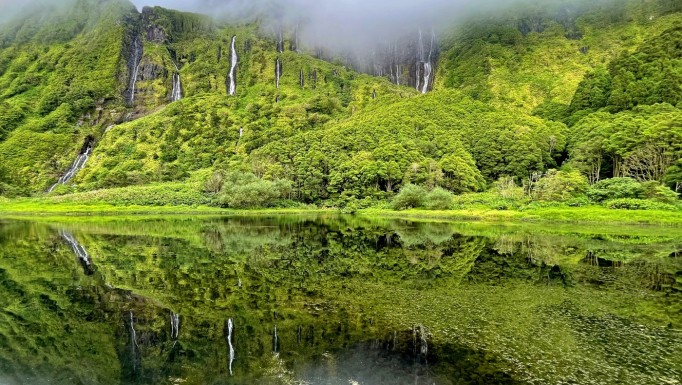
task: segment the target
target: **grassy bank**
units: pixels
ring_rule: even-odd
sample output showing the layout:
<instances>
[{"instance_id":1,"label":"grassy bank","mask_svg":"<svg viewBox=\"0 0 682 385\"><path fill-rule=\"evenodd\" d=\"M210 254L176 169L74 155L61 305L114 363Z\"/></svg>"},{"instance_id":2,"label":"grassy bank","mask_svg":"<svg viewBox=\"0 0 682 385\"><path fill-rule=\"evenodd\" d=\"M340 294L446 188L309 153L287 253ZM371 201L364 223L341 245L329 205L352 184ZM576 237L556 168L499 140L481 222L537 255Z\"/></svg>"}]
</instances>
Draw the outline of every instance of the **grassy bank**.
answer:
<instances>
[{"instance_id":1,"label":"grassy bank","mask_svg":"<svg viewBox=\"0 0 682 385\"><path fill-rule=\"evenodd\" d=\"M682 226L682 211L642 210L616 210L598 206L574 207L549 207L527 208L515 210L500 210L474 206L470 208L462 208L454 210L412 210L398 211L387 209L372 208L358 211L358 215L412 219L437 219L463 221L508 222L594 223L605 224L639 224L677 226ZM287 215L322 213L336 213L336 209L321 209L309 207L242 210L224 209L202 205L135 205L113 204L101 202L81 202L65 201L52 198L27 198L12 200L0 200L0 217L41 216L66 216L127 215L171 215L175 214L192 215Z\"/></svg>"},{"instance_id":2,"label":"grassy bank","mask_svg":"<svg viewBox=\"0 0 682 385\"><path fill-rule=\"evenodd\" d=\"M483 208L473 208L453 210L434 211L428 210L414 210L398 211L383 209L369 209L361 211L362 215L367 215L413 219L425 218L451 220L497 222L538 222L571 223L612 224L638 224L676 226L682 226L682 211L645 210L641 211L621 210L608 209L600 206L588 206L586 207L568 207L532 208L521 210L498 210Z\"/></svg>"}]
</instances>

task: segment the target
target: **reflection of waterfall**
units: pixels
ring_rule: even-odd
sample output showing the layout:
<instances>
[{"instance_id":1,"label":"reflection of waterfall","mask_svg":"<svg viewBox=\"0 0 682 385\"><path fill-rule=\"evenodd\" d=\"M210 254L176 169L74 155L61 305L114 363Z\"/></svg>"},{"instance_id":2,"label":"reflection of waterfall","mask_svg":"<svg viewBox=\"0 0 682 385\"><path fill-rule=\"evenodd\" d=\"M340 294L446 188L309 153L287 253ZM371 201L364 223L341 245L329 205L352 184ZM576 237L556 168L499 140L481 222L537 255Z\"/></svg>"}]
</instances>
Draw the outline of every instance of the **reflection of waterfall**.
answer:
<instances>
[{"instance_id":1,"label":"reflection of waterfall","mask_svg":"<svg viewBox=\"0 0 682 385\"><path fill-rule=\"evenodd\" d=\"M181 100L183 96L182 91L181 81L180 74L175 72L172 76L172 84L171 101L173 102Z\"/></svg>"},{"instance_id":2,"label":"reflection of waterfall","mask_svg":"<svg viewBox=\"0 0 682 385\"><path fill-rule=\"evenodd\" d=\"M176 340L177 340L179 336L179 332L180 322L179 314L171 312L170 315L171 337L171 339Z\"/></svg>"},{"instance_id":3,"label":"reflection of waterfall","mask_svg":"<svg viewBox=\"0 0 682 385\"><path fill-rule=\"evenodd\" d=\"M278 353L279 351L279 346L277 330L277 326L275 324L273 331L273 353Z\"/></svg>"},{"instance_id":4,"label":"reflection of waterfall","mask_svg":"<svg viewBox=\"0 0 682 385\"><path fill-rule=\"evenodd\" d=\"M235 95L236 91L236 71L238 63L238 57L236 47L236 36L233 36L231 46L231 65L228 78L229 85L228 88L228 95Z\"/></svg>"},{"instance_id":5,"label":"reflection of waterfall","mask_svg":"<svg viewBox=\"0 0 682 385\"><path fill-rule=\"evenodd\" d=\"M276 61L275 66L276 84L276 88L279 88L281 75L282 75L282 64L279 58L277 58Z\"/></svg>"},{"instance_id":6,"label":"reflection of waterfall","mask_svg":"<svg viewBox=\"0 0 682 385\"><path fill-rule=\"evenodd\" d=\"M52 186L50 188L47 192L51 192L59 185L63 185L67 183L76 175L78 171L82 170L85 166L92 152L92 143L89 139L84 147L81 151L75 160L63 176Z\"/></svg>"},{"instance_id":7,"label":"reflection of waterfall","mask_svg":"<svg viewBox=\"0 0 682 385\"><path fill-rule=\"evenodd\" d=\"M229 371L231 376L233 373L232 369L232 365L234 360L235 353L234 348L232 343L233 327L233 320L229 318L228 323L228 334L227 339L229 347Z\"/></svg>"},{"instance_id":8,"label":"reflection of waterfall","mask_svg":"<svg viewBox=\"0 0 682 385\"><path fill-rule=\"evenodd\" d=\"M68 243L82 265L87 275L92 274L92 270L90 257L86 250L75 238L72 234L64 230L60 230L59 233L62 238Z\"/></svg>"},{"instance_id":9,"label":"reflection of waterfall","mask_svg":"<svg viewBox=\"0 0 682 385\"><path fill-rule=\"evenodd\" d=\"M129 85L129 92L127 100L128 104L131 105L133 104L135 98L135 94L136 84L138 76L139 70L140 65L143 54L143 47L141 39L138 35L134 40L133 44L132 61L128 64L130 64L129 72L130 74Z\"/></svg>"},{"instance_id":10,"label":"reflection of waterfall","mask_svg":"<svg viewBox=\"0 0 682 385\"><path fill-rule=\"evenodd\" d=\"M128 316L129 314L128 320L129 328L130 344L130 348L132 368L133 373L137 373L138 369L137 364L137 356L136 351L137 343L136 332L134 326L134 319L133 312L129 310Z\"/></svg>"}]
</instances>

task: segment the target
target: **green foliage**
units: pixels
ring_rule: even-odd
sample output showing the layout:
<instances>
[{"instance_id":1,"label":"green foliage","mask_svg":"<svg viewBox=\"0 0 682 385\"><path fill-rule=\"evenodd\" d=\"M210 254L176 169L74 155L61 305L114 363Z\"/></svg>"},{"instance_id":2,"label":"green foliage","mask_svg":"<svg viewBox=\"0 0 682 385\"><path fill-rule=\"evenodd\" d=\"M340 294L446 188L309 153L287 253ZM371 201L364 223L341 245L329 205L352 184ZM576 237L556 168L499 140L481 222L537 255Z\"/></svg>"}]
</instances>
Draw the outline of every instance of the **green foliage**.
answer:
<instances>
[{"instance_id":1,"label":"green foliage","mask_svg":"<svg viewBox=\"0 0 682 385\"><path fill-rule=\"evenodd\" d=\"M422 207L425 201L427 193L425 189L419 186L408 184L402 188L398 194L392 199L391 205L394 210L406 210L406 209Z\"/></svg>"},{"instance_id":2,"label":"green foliage","mask_svg":"<svg viewBox=\"0 0 682 385\"><path fill-rule=\"evenodd\" d=\"M554 201L566 201L573 198L577 198L584 195L588 189L589 185L587 180L579 171L562 171L550 170L535 184L533 193L539 200Z\"/></svg>"},{"instance_id":3,"label":"green foliage","mask_svg":"<svg viewBox=\"0 0 682 385\"><path fill-rule=\"evenodd\" d=\"M438 187L431 191L424 197L423 202L423 207L429 210L450 210L453 206L454 198L454 194L451 192L442 188Z\"/></svg>"},{"instance_id":4,"label":"green foliage","mask_svg":"<svg viewBox=\"0 0 682 385\"><path fill-rule=\"evenodd\" d=\"M608 201L605 204L606 207L610 209L640 210L679 210L676 206L669 204L647 200L642 199L624 198L621 199L616 199Z\"/></svg>"},{"instance_id":5,"label":"green foliage","mask_svg":"<svg viewBox=\"0 0 682 385\"><path fill-rule=\"evenodd\" d=\"M587 192L587 195L592 201L599 202L616 199L626 199L639 198L643 195L644 190L641 184L635 180L630 178L613 178L600 181L590 187Z\"/></svg>"},{"instance_id":6,"label":"green foliage","mask_svg":"<svg viewBox=\"0 0 682 385\"><path fill-rule=\"evenodd\" d=\"M261 179L250 173L230 172L225 175L223 185L219 197L219 202L225 207L238 209L251 208L258 208L273 207L282 203L282 200L289 198L291 193L291 182L282 180L269 181Z\"/></svg>"},{"instance_id":7,"label":"green foliage","mask_svg":"<svg viewBox=\"0 0 682 385\"><path fill-rule=\"evenodd\" d=\"M673 191L666 186L662 185L657 182L647 182L642 184L642 198L649 199L658 202L662 203L673 204L678 203L679 194Z\"/></svg>"}]
</instances>

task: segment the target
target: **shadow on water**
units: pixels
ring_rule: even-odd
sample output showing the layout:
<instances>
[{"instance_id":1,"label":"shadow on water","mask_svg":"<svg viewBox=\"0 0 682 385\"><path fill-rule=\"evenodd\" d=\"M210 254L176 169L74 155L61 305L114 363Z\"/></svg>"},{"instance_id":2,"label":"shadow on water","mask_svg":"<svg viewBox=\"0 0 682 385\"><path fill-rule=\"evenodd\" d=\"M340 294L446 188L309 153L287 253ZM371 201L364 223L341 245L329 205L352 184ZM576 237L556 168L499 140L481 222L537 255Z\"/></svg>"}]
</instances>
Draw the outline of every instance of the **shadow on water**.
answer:
<instances>
[{"instance_id":1,"label":"shadow on water","mask_svg":"<svg viewBox=\"0 0 682 385\"><path fill-rule=\"evenodd\" d=\"M541 384L552 383L619 384L679 383L682 376L682 322L680 237L665 231L620 233L564 229L557 233L538 233L536 229L364 219L355 217L187 218L50 223L0 221L0 383L5 384L417 384Z\"/></svg>"}]
</instances>

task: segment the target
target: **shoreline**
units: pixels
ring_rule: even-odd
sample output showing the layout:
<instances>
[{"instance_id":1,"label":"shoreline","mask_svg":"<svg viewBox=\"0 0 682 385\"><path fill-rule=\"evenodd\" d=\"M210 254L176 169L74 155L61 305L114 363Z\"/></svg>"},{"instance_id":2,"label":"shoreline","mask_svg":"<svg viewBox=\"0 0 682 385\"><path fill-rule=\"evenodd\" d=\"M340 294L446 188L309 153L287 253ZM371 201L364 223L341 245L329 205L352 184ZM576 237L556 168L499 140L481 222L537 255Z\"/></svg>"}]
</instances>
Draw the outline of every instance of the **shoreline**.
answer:
<instances>
[{"instance_id":1,"label":"shoreline","mask_svg":"<svg viewBox=\"0 0 682 385\"><path fill-rule=\"evenodd\" d=\"M551 207L516 210L498 210L481 207L475 207L453 210L432 211L415 209L402 211L374 208L358 210L355 215L413 220L423 219L455 221L502 223L541 223L601 225L652 225L672 227L682 227L682 211L636 210L621 210L609 209L599 206L585 207ZM277 215L314 215L325 214L340 215L343 211L333 208L304 208L247 209L241 210L227 209L205 206L121 206L102 203L62 203L42 202L29 200L0 200L0 218L86 217L147 216L183 216L188 215L211 216L254 216Z\"/></svg>"}]
</instances>

